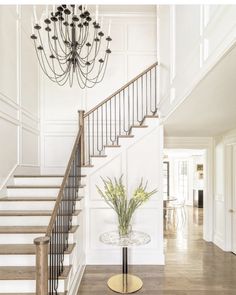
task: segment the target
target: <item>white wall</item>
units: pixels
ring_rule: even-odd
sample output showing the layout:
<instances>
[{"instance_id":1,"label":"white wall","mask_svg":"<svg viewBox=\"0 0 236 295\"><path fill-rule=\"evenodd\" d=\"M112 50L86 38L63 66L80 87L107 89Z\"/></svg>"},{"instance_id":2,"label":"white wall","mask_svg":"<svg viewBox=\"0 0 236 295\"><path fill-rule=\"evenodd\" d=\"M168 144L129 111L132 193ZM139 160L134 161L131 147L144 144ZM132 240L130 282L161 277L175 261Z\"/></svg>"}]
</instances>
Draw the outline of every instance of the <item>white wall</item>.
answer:
<instances>
[{"instance_id":1,"label":"white wall","mask_svg":"<svg viewBox=\"0 0 236 295\"><path fill-rule=\"evenodd\" d=\"M86 244L87 250L87 264L121 264L121 248L104 244L99 241L100 234L113 230L117 230L117 219L114 210L110 209L105 202L97 192L96 185L103 189L101 177L115 177L119 178L123 173L123 179L129 196L139 184L141 179L148 180L148 189L151 190L157 187L158 191L150 200L138 209L131 222L133 230L138 230L148 233L151 237L151 242L147 245L135 247L131 247L129 254L130 264L164 264L163 237L163 207L161 174L160 167L162 167L163 132L162 127L158 126L158 122L156 122L156 127L152 127L146 128L145 133L141 138L135 138L125 147L119 149L119 154L107 161L103 160L104 164L99 167L89 168L93 171L87 175L86 213L87 219L87 240Z\"/></svg>"},{"instance_id":2,"label":"white wall","mask_svg":"<svg viewBox=\"0 0 236 295\"><path fill-rule=\"evenodd\" d=\"M160 88L160 109L163 117L167 116L174 110L176 106L182 102L204 76L229 49L235 43L236 37L236 21L235 17L236 11L236 5L169 5L171 6L159 5L159 39L160 49L159 58L161 75Z\"/></svg>"},{"instance_id":3,"label":"white wall","mask_svg":"<svg viewBox=\"0 0 236 295\"><path fill-rule=\"evenodd\" d=\"M3 186L7 178L16 167L18 165L35 166L39 166L39 126L38 73L37 62L30 37L32 8L31 6L12 6L0 5L0 37L1 41L0 52L0 60L1 64L0 71L0 163L0 191Z\"/></svg>"},{"instance_id":4,"label":"white wall","mask_svg":"<svg viewBox=\"0 0 236 295\"><path fill-rule=\"evenodd\" d=\"M41 102L42 106L41 111L42 124L41 153L41 167L42 171L47 173L60 172L64 171L78 127L78 119L77 110L80 109L88 110L104 99L128 81L157 60L156 56L157 42L157 32L156 9L154 5L152 9L141 9L137 10L135 6L129 6L125 7L117 5L113 6L99 6L99 13L103 17L104 31L106 32L108 28L109 19L112 18L111 35L112 39L111 48L112 52L103 82L88 90L81 91L76 83L73 88L59 86L54 84L42 75L41 96Z\"/></svg>"},{"instance_id":5,"label":"white wall","mask_svg":"<svg viewBox=\"0 0 236 295\"><path fill-rule=\"evenodd\" d=\"M215 189L214 212L214 242L221 248L226 251L233 251L233 229L232 224L235 213L229 210L234 209L234 193L235 185L234 181L236 165L234 152L234 148L236 144L236 128L214 139L215 143L214 153L215 163ZM235 233L234 236L235 239Z\"/></svg>"}]
</instances>

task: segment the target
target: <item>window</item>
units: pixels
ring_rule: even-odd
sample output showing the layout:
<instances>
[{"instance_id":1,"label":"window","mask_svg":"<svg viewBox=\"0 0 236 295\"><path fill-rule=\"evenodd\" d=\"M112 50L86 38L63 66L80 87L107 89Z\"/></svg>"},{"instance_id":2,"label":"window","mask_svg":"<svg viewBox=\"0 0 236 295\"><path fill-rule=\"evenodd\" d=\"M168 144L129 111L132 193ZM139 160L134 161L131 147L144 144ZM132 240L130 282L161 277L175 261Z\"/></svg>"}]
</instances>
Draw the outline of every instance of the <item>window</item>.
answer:
<instances>
[{"instance_id":1,"label":"window","mask_svg":"<svg viewBox=\"0 0 236 295\"><path fill-rule=\"evenodd\" d=\"M178 166L178 198L186 200L187 198L188 200L188 162L186 161L179 161Z\"/></svg>"},{"instance_id":2,"label":"window","mask_svg":"<svg viewBox=\"0 0 236 295\"><path fill-rule=\"evenodd\" d=\"M164 199L168 199L169 195L169 162L163 162L163 197Z\"/></svg>"}]
</instances>

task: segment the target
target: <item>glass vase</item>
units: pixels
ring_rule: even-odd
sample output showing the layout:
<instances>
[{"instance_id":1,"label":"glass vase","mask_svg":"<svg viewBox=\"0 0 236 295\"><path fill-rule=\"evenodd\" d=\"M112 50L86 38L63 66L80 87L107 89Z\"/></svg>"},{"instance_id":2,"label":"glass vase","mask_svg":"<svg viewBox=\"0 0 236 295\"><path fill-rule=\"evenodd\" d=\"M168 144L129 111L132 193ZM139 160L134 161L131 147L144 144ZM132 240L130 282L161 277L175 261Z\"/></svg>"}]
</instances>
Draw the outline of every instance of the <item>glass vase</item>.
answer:
<instances>
[{"instance_id":1,"label":"glass vase","mask_svg":"<svg viewBox=\"0 0 236 295\"><path fill-rule=\"evenodd\" d=\"M120 237L125 237L129 235L132 231L132 227L131 224L125 225L120 225L119 223L118 229Z\"/></svg>"}]
</instances>

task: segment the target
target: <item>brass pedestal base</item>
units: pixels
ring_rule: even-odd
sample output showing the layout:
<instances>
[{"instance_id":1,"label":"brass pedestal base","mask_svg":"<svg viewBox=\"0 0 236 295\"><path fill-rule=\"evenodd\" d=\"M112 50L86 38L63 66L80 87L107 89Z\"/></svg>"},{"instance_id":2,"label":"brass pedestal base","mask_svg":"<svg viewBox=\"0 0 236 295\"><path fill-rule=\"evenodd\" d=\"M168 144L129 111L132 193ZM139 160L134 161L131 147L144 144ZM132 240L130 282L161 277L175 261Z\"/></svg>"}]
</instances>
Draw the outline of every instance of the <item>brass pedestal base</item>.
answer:
<instances>
[{"instance_id":1,"label":"brass pedestal base","mask_svg":"<svg viewBox=\"0 0 236 295\"><path fill-rule=\"evenodd\" d=\"M120 274L118 275L112 276L108 281L107 283L109 288L114 291L118 293L127 294L136 292L142 288L143 284L142 280L138 277L133 275L127 274Z\"/></svg>"}]
</instances>

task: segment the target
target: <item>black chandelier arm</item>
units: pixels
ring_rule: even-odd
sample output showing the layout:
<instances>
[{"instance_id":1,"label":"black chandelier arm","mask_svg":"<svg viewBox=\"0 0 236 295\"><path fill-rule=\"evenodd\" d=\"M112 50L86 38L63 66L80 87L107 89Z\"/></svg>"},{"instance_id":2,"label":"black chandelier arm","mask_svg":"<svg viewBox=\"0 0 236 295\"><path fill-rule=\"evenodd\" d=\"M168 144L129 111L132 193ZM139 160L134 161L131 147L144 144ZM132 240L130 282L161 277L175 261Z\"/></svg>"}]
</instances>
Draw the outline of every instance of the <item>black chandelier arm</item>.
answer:
<instances>
[{"instance_id":1,"label":"black chandelier arm","mask_svg":"<svg viewBox=\"0 0 236 295\"><path fill-rule=\"evenodd\" d=\"M80 56L81 59L87 59L89 57L93 50L95 51L95 58L93 60L95 60L97 56L100 49L100 45L98 49L97 44L98 42L94 40L97 38L97 34L95 30L94 32L94 36L93 41L91 45L92 46L87 46L90 47L90 51L88 52L86 56ZM92 60L87 60L86 60L86 62L89 61L91 64ZM99 42L100 44L101 42L101 38ZM94 46L95 44L95 48L94 50Z\"/></svg>"},{"instance_id":2,"label":"black chandelier arm","mask_svg":"<svg viewBox=\"0 0 236 295\"><path fill-rule=\"evenodd\" d=\"M88 38L88 27L82 26L84 27L80 27L80 31L78 40L76 41L78 45L77 46L78 50L82 49L86 42Z\"/></svg>"},{"instance_id":3,"label":"black chandelier arm","mask_svg":"<svg viewBox=\"0 0 236 295\"><path fill-rule=\"evenodd\" d=\"M93 83L100 83L103 79L105 75L105 73L107 66L109 55L110 54L106 54L104 58L104 62L102 63L100 63L99 69L97 74L94 78L90 78L89 81ZM99 81L98 78L100 77L101 76L101 77ZM101 74L103 70L103 72L102 76Z\"/></svg>"},{"instance_id":4,"label":"black chandelier arm","mask_svg":"<svg viewBox=\"0 0 236 295\"><path fill-rule=\"evenodd\" d=\"M61 36L62 39L64 44L65 44L65 48L68 48L66 49L70 48L69 42L66 38L66 27L65 29L65 33L63 30L63 26L62 21L59 21L59 28Z\"/></svg>"},{"instance_id":5,"label":"black chandelier arm","mask_svg":"<svg viewBox=\"0 0 236 295\"><path fill-rule=\"evenodd\" d=\"M58 39L54 40L59 42L58 43L60 47L60 48L64 55L65 55L69 54L63 49L62 44L65 44L65 49L66 47L65 41L64 43L62 37L59 33L58 35L58 32L56 24L54 24L54 36ZM50 36L50 32L48 32L49 37ZM59 24L58 26L60 26Z\"/></svg>"},{"instance_id":6,"label":"black chandelier arm","mask_svg":"<svg viewBox=\"0 0 236 295\"><path fill-rule=\"evenodd\" d=\"M86 62L89 62L91 64L95 62L98 56L99 51L100 51L101 44L101 40L100 38L99 45L97 43L99 42L94 42L96 43L95 46L95 50L94 48L95 53L93 54L95 54L93 59L89 60L88 57L90 56L88 56L84 58L79 56L79 58L81 62L86 64ZM83 60L86 59L86 61Z\"/></svg>"},{"instance_id":7,"label":"black chandelier arm","mask_svg":"<svg viewBox=\"0 0 236 295\"><path fill-rule=\"evenodd\" d=\"M69 63L67 68L63 75L60 78L57 74L56 76L56 72L54 72L54 76L55 74L54 78L59 85L62 86L66 84L69 78L70 71L71 65L71 63ZM53 62L53 66L55 69L54 61L51 62Z\"/></svg>"},{"instance_id":8,"label":"black chandelier arm","mask_svg":"<svg viewBox=\"0 0 236 295\"><path fill-rule=\"evenodd\" d=\"M52 57L55 54L56 55L58 60L63 64L66 63L67 60L70 55L70 53L64 55L64 56L59 54L57 49L56 40L54 40L54 47L51 41L51 37L48 33L48 45L50 46L48 46L50 50Z\"/></svg>"},{"instance_id":9,"label":"black chandelier arm","mask_svg":"<svg viewBox=\"0 0 236 295\"><path fill-rule=\"evenodd\" d=\"M42 55L42 51L41 54L41 58L40 60L39 53L38 54L39 50L38 51L37 46L35 40L34 41L35 49L37 57L38 60L41 68L47 77L52 80L54 78L50 76L46 70L45 65L43 61Z\"/></svg>"},{"instance_id":10,"label":"black chandelier arm","mask_svg":"<svg viewBox=\"0 0 236 295\"><path fill-rule=\"evenodd\" d=\"M41 45L43 49L39 51L41 51L41 56L42 54L42 50L44 54L44 56L48 66L53 73L53 70L47 58L45 51L43 47L43 44L40 32L38 29L38 33L40 44ZM42 59L43 61L43 58Z\"/></svg>"},{"instance_id":11,"label":"black chandelier arm","mask_svg":"<svg viewBox=\"0 0 236 295\"><path fill-rule=\"evenodd\" d=\"M79 67L77 68L80 76L82 78L83 75L83 78L86 78L88 82L89 81L91 83L96 84L101 73L104 67L104 64L106 69L107 61L107 57L105 57L104 63L100 63L98 71L96 76L92 78L90 78L87 76L84 75L86 74L82 71L81 70ZM103 76L100 80L101 82L104 76L103 74ZM90 86L89 88L91 88Z\"/></svg>"}]
</instances>

